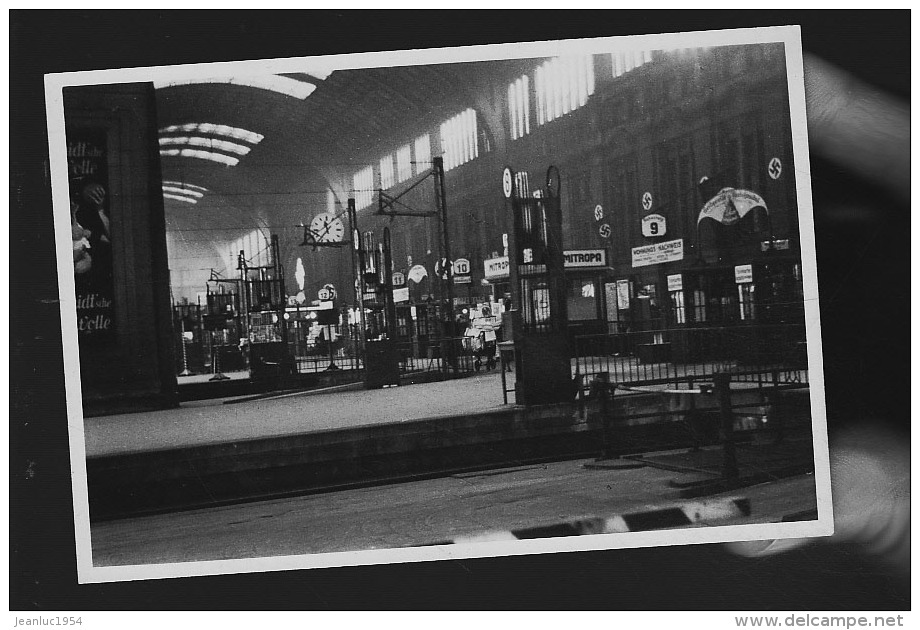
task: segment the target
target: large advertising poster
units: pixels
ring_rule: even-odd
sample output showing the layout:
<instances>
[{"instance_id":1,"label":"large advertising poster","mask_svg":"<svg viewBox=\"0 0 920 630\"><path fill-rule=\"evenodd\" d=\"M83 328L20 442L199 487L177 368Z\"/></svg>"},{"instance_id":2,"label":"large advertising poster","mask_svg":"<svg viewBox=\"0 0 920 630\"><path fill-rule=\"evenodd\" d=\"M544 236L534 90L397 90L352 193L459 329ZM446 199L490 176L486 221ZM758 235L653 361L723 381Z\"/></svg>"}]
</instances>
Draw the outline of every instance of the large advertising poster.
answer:
<instances>
[{"instance_id":1,"label":"large advertising poster","mask_svg":"<svg viewBox=\"0 0 920 630\"><path fill-rule=\"evenodd\" d=\"M80 343L100 343L113 340L115 335L112 243L112 234L109 210L107 136L106 129L90 128L68 128L66 132L70 197L71 229L76 295L77 324Z\"/></svg>"}]
</instances>

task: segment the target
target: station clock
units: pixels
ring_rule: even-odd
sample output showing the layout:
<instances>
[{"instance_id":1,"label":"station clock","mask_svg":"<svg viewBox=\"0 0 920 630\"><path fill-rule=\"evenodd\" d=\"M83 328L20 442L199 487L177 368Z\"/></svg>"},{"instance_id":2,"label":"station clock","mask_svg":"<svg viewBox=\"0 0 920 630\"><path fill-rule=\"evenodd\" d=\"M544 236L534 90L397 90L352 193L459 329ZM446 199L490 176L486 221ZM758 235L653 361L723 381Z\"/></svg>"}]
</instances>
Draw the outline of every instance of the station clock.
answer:
<instances>
[{"instance_id":1,"label":"station clock","mask_svg":"<svg viewBox=\"0 0 920 630\"><path fill-rule=\"evenodd\" d=\"M310 225L310 230L315 240L322 243L333 243L342 242L346 231L344 224L340 218L333 213L326 213L315 216Z\"/></svg>"}]
</instances>

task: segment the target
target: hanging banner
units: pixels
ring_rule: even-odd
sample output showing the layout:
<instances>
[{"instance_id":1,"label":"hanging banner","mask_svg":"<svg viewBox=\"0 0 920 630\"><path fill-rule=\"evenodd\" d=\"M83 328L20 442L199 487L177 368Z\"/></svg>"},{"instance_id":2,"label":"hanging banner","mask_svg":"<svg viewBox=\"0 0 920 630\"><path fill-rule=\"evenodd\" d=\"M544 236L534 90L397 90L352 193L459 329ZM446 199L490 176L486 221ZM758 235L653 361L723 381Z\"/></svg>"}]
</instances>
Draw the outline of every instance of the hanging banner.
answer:
<instances>
[{"instance_id":1,"label":"hanging banner","mask_svg":"<svg viewBox=\"0 0 920 630\"><path fill-rule=\"evenodd\" d=\"M70 194L72 240L75 280L77 327L80 342L96 343L115 340L115 323L112 234L109 211L107 133L104 129L68 129L66 133Z\"/></svg>"},{"instance_id":2,"label":"hanging banner","mask_svg":"<svg viewBox=\"0 0 920 630\"><path fill-rule=\"evenodd\" d=\"M669 262L678 261L683 259L683 239L675 239L677 240L668 241L640 247L632 248L632 267L640 267Z\"/></svg>"}]
</instances>

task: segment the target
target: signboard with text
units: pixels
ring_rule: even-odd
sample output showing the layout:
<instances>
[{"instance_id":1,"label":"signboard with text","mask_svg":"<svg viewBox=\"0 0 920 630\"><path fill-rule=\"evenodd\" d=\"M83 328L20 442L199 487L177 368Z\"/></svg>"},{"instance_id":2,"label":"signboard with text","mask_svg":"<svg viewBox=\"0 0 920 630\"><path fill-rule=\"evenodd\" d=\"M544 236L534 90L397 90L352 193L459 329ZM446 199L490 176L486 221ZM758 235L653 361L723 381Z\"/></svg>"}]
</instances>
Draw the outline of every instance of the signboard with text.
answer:
<instances>
[{"instance_id":1,"label":"signboard with text","mask_svg":"<svg viewBox=\"0 0 920 630\"><path fill-rule=\"evenodd\" d=\"M590 249L588 250L567 250L563 251L564 265L565 269L578 268L602 268L607 266L606 249ZM508 257L503 256L484 260L484 276L486 280L504 279L509 277L508 264Z\"/></svg>"},{"instance_id":2,"label":"signboard with text","mask_svg":"<svg viewBox=\"0 0 920 630\"><path fill-rule=\"evenodd\" d=\"M632 267L640 267L682 260L684 256L683 247L683 239L675 239L677 240L668 241L640 247L632 248Z\"/></svg>"},{"instance_id":3,"label":"signboard with text","mask_svg":"<svg viewBox=\"0 0 920 630\"><path fill-rule=\"evenodd\" d=\"M71 204L71 227L75 278L77 326L80 342L98 343L115 340L115 322L112 232L109 213L107 132L102 129L67 129L67 151Z\"/></svg>"},{"instance_id":4,"label":"signboard with text","mask_svg":"<svg viewBox=\"0 0 920 630\"><path fill-rule=\"evenodd\" d=\"M510 273L509 270L509 259L506 255L498 258L486 259L484 261L484 277L488 280L492 280L508 278Z\"/></svg>"},{"instance_id":5,"label":"signboard with text","mask_svg":"<svg viewBox=\"0 0 920 630\"><path fill-rule=\"evenodd\" d=\"M679 291L683 290L682 278L682 274L676 274L672 275L667 275L667 283L668 291Z\"/></svg>"},{"instance_id":6,"label":"signboard with text","mask_svg":"<svg viewBox=\"0 0 920 630\"><path fill-rule=\"evenodd\" d=\"M617 307L622 310L630 309L630 284L628 280L622 279L624 280L617 280L616 284L617 302Z\"/></svg>"},{"instance_id":7,"label":"signboard with text","mask_svg":"<svg viewBox=\"0 0 920 630\"><path fill-rule=\"evenodd\" d=\"M602 249L592 249L590 250L567 250L563 252L564 262L565 268L590 267L605 267L607 263L606 258L606 250Z\"/></svg>"},{"instance_id":8,"label":"signboard with text","mask_svg":"<svg viewBox=\"0 0 920 630\"><path fill-rule=\"evenodd\" d=\"M735 274L735 281L739 284L753 282L753 270L752 265L748 264L746 265L739 265L734 268Z\"/></svg>"},{"instance_id":9,"label":"signboard with text","mask_svg":"<svg viewBox=\"0 0 920 630\"><path fill-rule=\"evenodd\" d=\"M643 236L651 238L654 237L664 236L667 231L667 222L665 217L659 214L651 214L642 218L641 223L641 229Z\"/></svg>"}]
</instances>

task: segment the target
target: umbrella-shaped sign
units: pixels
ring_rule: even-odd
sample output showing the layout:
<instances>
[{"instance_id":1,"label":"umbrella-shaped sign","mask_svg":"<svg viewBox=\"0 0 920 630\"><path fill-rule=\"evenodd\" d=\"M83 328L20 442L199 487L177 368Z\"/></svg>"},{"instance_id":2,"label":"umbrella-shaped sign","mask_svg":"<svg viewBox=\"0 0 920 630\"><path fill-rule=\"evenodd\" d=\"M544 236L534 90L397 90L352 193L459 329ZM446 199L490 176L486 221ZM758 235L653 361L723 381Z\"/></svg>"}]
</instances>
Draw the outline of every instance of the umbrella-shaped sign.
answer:
<instances>
[{"instance_id":1,"label":"umbrella-shaped sign","mask_svg":"<svg viewBox=\"0 0 920 630\"><path fill-rule=\"evenodd\" d=\"M415 265L409 270L408 279L415 283L419 283L428 275L425 267L421 265Z\"/></svg>"},{"instance_id":2,"label":"umbrella-shaped sign","mask_svg":"<svg viewBox=\"0 0 920 630\"><path fill-rule=\"evenodd\" d=\"M765 202L758 194L743 189L723 188L720 192L706 203L699 214L698 223L705 218L711 218L725 225L733 225L755 208L762 208L765 212L769 212Z\"/></svg>"}]
</instances>

